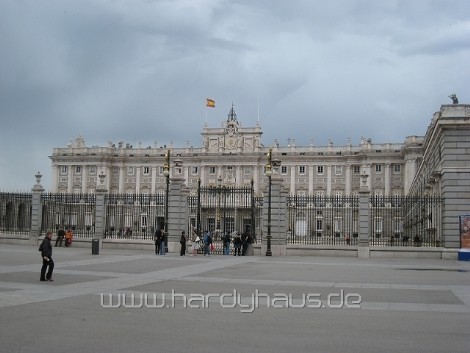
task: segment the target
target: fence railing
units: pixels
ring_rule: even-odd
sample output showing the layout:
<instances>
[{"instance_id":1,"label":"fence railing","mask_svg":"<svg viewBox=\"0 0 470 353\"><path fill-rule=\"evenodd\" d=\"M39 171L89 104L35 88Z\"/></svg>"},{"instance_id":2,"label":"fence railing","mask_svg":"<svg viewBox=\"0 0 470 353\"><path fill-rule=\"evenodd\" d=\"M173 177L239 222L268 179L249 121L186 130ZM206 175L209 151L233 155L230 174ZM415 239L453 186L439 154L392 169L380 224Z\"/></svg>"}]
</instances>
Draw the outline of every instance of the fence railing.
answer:
<instances>
[{"instance_id":1,"label":"fence railing","mask_svg":"<svg viewBox=\"0 0 470 353\"><path fill-rule=\"evenodd\" d=\"M442 217L443 199L429 196L411 197L370 197L367 204L368 220L368 245L373 246L395 246L436 247L443 246ZM287 244L321 245L357 245L359 238L359 197L335 197L304 196L297 195L287 197L287 229L286 240ZM252 188L236 189L221 187L201 188L199 196L189 196L187 201L188 213L188 230L195 226L197 221L200 225L201 235L206 230L212 232L217 252L222 250L221 236L225 233L248 232L255 243L261 243L263 238L263 198L254 196ZM165 193L157 194L105 194L104 237L112 239L135 239L152 240L156 229L163 229L165 222ZM42 193L41 198L42 217L40 230L42 234L49 230L57 231L61 226L72 230L76 238L91 238L95 235L96 213L96 196L92 194L56 194ZM32 221L32 193L0 193L0 234L29 235Z\"/></svg>"},{"instance_id":2,"label":"fence railing","mask_svg":"<svg viewBox=\"0 0 470 353\"><path fill-rule=\"evenodd\" d=\"M31 226L31 215L32 193L0 193L0 234L25 235L29 235Z\"/></svg>"},{"instance_id":3,"label":"fence railing","mask_svg":"<svg viewBox=\"0 0 470 353\"><path fill-rule=\"evenodd\" d=\"M61 227L72 230L74 237L92 238L95 230L95 195L91 194L59 194L45 193L41 195L42 211L41 231L43 234L49 230L56 231Z\"/></svg>"},{"instance_id":4,"label":"fence railing","mask_svg":"<svg viewBox=\"0 0 470 353\"><path fill-rule=\"evenodd\" d=\"M113 239L154 239L155 229L164 229L165 219L165 193L158 194L130 194L126 195L122 194L108 194L105 199L106 208L105 237Z\"/></svg>"},{"instance_id":5,"label":"fence railing","mask_svg":"<svg viewBox=\"0 0 470 353\"><path fill-rule=\"evenodd\" d=\"M339 197L297 196L289 196L287 200L288 216L288 225L287 244L326 245L356 245L358 238L358 218L359 214L358 201L358 197Z\"/></svg>"},{"instance_id":6,"label":"fence railing","mask_svg":"<svg viewBox=\"0 0 470 353\"><path fill-rule=\"evenodd\" d=\"M442 198L424 196L422 197L370 197L368 206L369 218L369 246L422 246L429 247L440 246L442 242L441 226ZM321 197L293 196L288 198L288 225L287 244L335 245L357 245L358 240L359 212L359 201L357 197Z\"/></svg>"}]
</instances>

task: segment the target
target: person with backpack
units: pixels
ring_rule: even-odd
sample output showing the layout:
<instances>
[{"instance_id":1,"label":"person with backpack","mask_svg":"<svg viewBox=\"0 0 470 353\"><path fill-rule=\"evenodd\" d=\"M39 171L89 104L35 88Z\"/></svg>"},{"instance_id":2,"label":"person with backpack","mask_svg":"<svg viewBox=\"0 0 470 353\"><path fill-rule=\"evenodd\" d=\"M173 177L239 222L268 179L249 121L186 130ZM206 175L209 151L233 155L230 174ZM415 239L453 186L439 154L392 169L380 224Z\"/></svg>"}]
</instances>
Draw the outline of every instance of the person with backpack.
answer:
<instances>
[{"instance_id":1,"label":"person with backpack","mask_svg":"<svg viewBox=\"0 0 470 353\"><path fill-rule=\"evenodd\" d=\"M53 233L49 230L39 248L43 262L40 275L40 281L53 281L52 277L54 266L54 262L52 258L52 247L51 240ZM47 269L47 274L45 273Z\"/></svg>"}]
</instances>

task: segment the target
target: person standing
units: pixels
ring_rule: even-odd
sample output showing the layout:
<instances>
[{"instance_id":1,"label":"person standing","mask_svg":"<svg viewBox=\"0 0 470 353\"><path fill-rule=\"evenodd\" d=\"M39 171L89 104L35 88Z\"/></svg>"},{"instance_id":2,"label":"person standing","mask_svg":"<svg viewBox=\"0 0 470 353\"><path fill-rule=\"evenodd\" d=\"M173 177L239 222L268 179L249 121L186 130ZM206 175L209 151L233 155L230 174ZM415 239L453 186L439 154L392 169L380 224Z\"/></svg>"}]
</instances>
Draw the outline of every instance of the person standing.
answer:
<instances>
[{"instance_id":1,"label":"person standing","mask_svg":"<svg viewBox=\"0 0 470 353\"><path fill-rule=\"evenodd\" d=\"M224 235L223 239L224 251L224 255L229 255L230 253L230 246L231 238L229 233L228 232Z\"/></svg>"},{"instance_id":2,"label":"person standing","mask_svg":"<svg viewBox=\"0 0 470 353\"><path fill-rule=\"evenodd\" d=\"M52 243L51 245L52 232L48 231L45 238L41 244L40 249L43 262L40 275L40 281L53 281L52 277L54 266L54 262L52 258ZM47 274L45 273L47 269Z\"/></svg>"},{"instance_id":3,"label":"person standing","mask_svg":"<svg viewBox=\"0 0 470 353\"><path fill-rule=\"evenodd\" d=\"M158 228L155 232L154 240L155 244L155 254L158 255L160 254L160 250L162 241L162 233L161 229Z\"/></svg>"},{"instance_id":4,"label":"person standing","mask_svg":"<svg viewBox=\"0 0 470 353\"><path fill-rule=\"evenodd\" d=\"M180 239L181 248L180 251L180 256L185 256L186 250L186 245L187 239L185 233L185 231L182 231Z\"/></svg>"},{"instance_id":5,"label":"person standing","mask_svg":"<svg viewBox=\"0 0 470 353\"><path fill-rule=\"evenodd\" d=\"M163 231L161 236L160 251L160 255L165 255L166 253L166 246L167 236L165 231Z\"/></svg>"},{"instance_id":6,"label":"person standing","mask_svg":"<svg viewBox=\"0 0 470 353\"><path fill-rule=\"evenodd\" d=\"M57 238L55 243L55 247L60 246L58 247L62 247L62 243L65 236L65 229L64 231L63 226L60 226L58 231L57 234Z\"/></svg>"},{"instance_id":7,"label":"person standing","mask_svg":"<svg viewBox=\"0 0 470 353\"><path fill-rule=\"evenodd\" d=\"M203 241L204 245L204 256L211 256L211 252L210 248L212 243L212 238L209 232L207 230L204 235Z\"/></svg>"},{"instance_id":8,"label":"person standing","mask_svg":"<svg viewBox=\"0 0 470 353\"><path fill-rule=\"evenodd\" d=\"M234 256L239 256L241 255L240 252L242 244L242 241L239 233L237 231L237 233L233 241L234 245Z\"/></svg>"}]
</instances>

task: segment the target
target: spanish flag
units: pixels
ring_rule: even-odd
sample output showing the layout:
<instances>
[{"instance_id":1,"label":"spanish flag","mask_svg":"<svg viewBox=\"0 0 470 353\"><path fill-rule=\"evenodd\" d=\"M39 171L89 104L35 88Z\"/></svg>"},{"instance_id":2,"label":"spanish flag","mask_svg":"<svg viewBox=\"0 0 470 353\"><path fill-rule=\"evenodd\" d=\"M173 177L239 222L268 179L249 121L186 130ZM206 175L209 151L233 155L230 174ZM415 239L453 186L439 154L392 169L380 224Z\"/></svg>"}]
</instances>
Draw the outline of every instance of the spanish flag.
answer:
<instances>
[{"instance_id":1,"label":"spanish flag","mask_svg":"<svg viewBox=\"0 0 470 353\"><path fill-rule=\"evenodd\" d=\"M211 99L208 99L207 97L206 102L206 106L208 107L215 108L215 101Z\"/></svg>"}]
</instances>

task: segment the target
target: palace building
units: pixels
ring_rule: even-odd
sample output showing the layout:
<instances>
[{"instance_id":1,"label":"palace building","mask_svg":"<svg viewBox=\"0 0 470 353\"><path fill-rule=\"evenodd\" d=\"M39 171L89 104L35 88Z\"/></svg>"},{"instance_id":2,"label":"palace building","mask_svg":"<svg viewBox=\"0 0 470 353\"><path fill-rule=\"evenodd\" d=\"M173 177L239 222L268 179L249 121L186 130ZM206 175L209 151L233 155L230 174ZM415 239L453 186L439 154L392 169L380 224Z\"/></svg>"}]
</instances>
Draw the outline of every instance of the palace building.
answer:
<instances>
[{"instance_id":1,"label":"palace building","mask_svg":"<svg viewBox=\"0 0 470 353\"><path fill-rule=\"evenodd\" d=\"M232 106L221 127L202 127L202 146L136 147L123 142L111 143L101 147L87 147L83 137L78 137L66 147L54 148L52 155L52 192L63 193L93 193L98 185L100 173L106 175L106 188L110 194L151 194L164 192L166 185L164 170L167 151L171 152L170 177L177 176L182 177L191 194L196 194L199 180L202 186L221 185L229 187L241 187L253 184L256 195L262 196L266 185L265 171L267 154L272 147L272 157L280 162L274 173L282 175L283 185L290 195L311 196L354 196L359 192L361 172L369 175L368 186L372 196L405 196L411 189L413 181L423 159L425 138L421 136L406 137L403 143L375 143L370 139L362 138L360 145L335 146L331 141L327 146L297 146L294 139L285 147L275 142L271 148L262 144L262 127L258 124L253 127L243 127Z\"/></svg>"}]
</instances>

